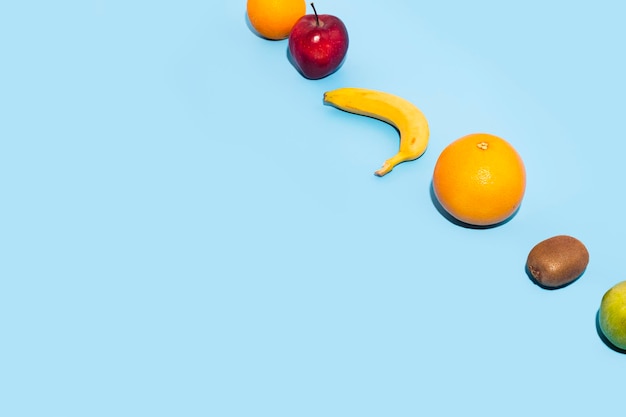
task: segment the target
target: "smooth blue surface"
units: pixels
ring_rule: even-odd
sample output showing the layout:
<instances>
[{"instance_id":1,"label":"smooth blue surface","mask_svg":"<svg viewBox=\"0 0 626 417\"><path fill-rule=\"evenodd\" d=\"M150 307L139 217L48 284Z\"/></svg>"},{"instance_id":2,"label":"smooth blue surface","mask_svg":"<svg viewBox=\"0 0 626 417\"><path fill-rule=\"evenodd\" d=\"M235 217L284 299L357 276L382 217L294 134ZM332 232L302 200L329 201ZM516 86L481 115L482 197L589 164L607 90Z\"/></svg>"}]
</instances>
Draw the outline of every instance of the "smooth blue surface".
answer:
<instances>
[{"instance_id":1,"label":"smooth blue surface","mask_svg":"<svg viewBox=\"0 0 626 417\"><path fill-rule=\"evenodd\" d=\"M318 12L338 15L349 29L351 45L343 68L319 82L303 79L286 59L287 41L270 42L254 35L246 24L245 1L3 1L0 17L0 416L284 416L613 415L623 409L626 356L608 348L599 338L594 321L603 292L626 277L623 266L624 79L623 43L626 33L617 1L576 2L531 0L517 4L486 0L427 2L361 0L316 2ZM467 229L452 223L437 211L429 192L436 156L454 139L477 130L500 135L512 143L526 161L528 189L520 212L507 224L487 230ZM379 179L372 173L398 149L397 133L388 125L322 105L323 91L346 86L375 88L401 95L419 106L430 121L431 143L425 155ZM531 282L523 269L527 254L536 243L555 234L571 234L586 243L592 259L584 276L569 287L547 292Z\"/></svg>"}]
</instances>

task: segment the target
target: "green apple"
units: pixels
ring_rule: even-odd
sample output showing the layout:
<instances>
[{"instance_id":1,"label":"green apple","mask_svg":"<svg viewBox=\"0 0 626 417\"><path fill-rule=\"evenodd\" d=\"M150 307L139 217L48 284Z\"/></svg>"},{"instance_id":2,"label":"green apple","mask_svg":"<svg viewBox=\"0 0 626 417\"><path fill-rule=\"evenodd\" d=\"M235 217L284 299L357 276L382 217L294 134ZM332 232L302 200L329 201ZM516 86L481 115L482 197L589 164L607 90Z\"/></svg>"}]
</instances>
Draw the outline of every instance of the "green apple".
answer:
<instances>
[{"instance_id":1,"label":"green apple","mask_svg":"<svg viewBox=\"0 0 626 417\"><path fill-rule=\"evenodd\" d=\"M605 337L616 347L626 351L626 281L622 281L611 288L605 293L602 299L599 314L599 325Z\"/></svg>"}]
</instances>

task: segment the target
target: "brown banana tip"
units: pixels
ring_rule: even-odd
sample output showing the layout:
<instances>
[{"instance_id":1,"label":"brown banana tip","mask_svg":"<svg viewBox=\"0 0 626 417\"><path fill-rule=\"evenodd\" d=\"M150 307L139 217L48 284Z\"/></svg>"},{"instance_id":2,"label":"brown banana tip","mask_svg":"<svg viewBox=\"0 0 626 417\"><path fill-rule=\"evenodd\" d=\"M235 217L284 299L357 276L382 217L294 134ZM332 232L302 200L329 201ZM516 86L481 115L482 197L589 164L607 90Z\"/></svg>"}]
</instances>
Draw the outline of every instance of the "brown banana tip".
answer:
<instances>
[{"instance_id":1,"label":"brown banana tip","mask_svg":"<svg viewBox=\"0 0 626 417\"><path fill-rule=\"evenodd\" d=\"M387 166L389 165L385 165L382 167L374 173L376 176L381 177L385 175L391 171L392 169L392 167Z\"/></svg>"}]
</instances>

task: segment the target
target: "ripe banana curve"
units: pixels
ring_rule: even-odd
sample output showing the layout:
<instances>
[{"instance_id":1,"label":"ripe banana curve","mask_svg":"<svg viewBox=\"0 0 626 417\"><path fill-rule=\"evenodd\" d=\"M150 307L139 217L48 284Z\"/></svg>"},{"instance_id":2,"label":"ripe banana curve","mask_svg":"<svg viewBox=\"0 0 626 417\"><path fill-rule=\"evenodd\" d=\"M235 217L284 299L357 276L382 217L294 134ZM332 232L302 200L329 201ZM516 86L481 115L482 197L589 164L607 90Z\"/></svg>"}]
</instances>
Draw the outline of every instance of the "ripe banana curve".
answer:
<instances>
[{"instance_id":1,"label":"ripe banana curve","mask_svg":"<svg viewBox=\"0 0 626 417\"><path fill-rule=\"evenodd\" d=\"M423 113L412 103L401 97L385 92L362 88L346 87L324 92L324 103L344 111L359 115L375 118L394 126L400 133L400 143L398 153L384 162L383 166L374 173L378 176L384 176L400 163L419 158L426 150L429 139L429 128L427 120Z\"/></svg>"}]
</instances>

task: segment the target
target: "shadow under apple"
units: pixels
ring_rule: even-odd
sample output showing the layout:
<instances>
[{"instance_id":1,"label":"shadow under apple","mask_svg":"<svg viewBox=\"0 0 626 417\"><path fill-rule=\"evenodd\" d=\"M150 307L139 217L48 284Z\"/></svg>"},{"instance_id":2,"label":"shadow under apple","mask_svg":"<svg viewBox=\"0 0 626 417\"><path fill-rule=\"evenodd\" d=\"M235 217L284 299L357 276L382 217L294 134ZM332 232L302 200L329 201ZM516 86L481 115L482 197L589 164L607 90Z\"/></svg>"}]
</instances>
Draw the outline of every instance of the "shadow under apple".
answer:
<instances>
[{"instance_id":1,"label":"shadow under apple","mask_svg":"<svg viewBox=\"0 0 626 417\"><path fill-rule=\"evenodd\" d=\"M595 322L596 326L596 331L599 337L606 346L612 350L619 353L626 354L626 350L618 347L613 344L612 343L604 334L600 326L600 312L599 308L596 314L596 318Z\"/></svg>"},{"instance_id":2,"label":"shadow under apple","mask_svg":"<svg viewBox=\"0 0 626 417\"><path fill-rule=\"evenodd\" d=\"M301 76L309 80L314 80L323 79L328 77L339 71L344 64L346 60L344 56L344 58L336 69L332 71L332 72L321 78L310 78L305 75L302 71L291 53L289 46L287 44L286 51L286 56L288 61L296 70Z\"/></svg>"}]
</instances>

